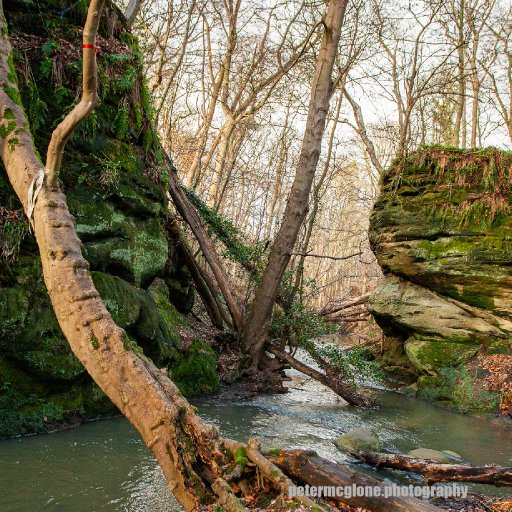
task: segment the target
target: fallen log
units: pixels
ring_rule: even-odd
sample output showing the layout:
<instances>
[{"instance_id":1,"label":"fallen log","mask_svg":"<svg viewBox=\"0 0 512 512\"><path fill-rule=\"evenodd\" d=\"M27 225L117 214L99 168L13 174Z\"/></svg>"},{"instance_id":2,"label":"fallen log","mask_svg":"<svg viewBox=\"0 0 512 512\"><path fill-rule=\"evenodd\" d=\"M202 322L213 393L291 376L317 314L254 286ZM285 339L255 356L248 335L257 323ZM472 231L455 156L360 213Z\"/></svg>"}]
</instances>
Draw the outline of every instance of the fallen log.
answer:
<instances>
[{"instance_id":1,"label":"fallen log","mask_svg":"<svg viewBox=\"0 0 512 512\"><path fill-rule=\"evenodd\" d=\"M168 231L171 236L169 240L175 240L179 247L184 260L204 305L207 313L214 326L221 330L224 330L224 321L227 320L227 325L231 327L230 319L227 318L216 296L215 291L211 285L205 278L201 270L182 235L181 231L178 227L176 219L173 217L168 220Z\"/></svg>"},{"instance_id":2,"label":"fallen log","mask_svg":"<svg viewBox=\"0 0 512 512\"><path fill-rule=\"evenodd\" d=\"M437 482L458 482L487 484L497 486L512 486L512 467L504 467L492 465L484 466L472 466L465 464L461 464L439 463L438 461L416 458L403 455L374 452L360 452L351 454L359 460L377 467L383 467L415 472L421 473L424 477L425 483L430 484Z\"/></svg>"},{"instance_id":3,"label":"fallen log","mask_svg":"<svg viewBox=\"0 0 512 512\"><path fill-rule=\"evenodd\" d=\"M350 506L363 508L374 511L399 512L440 512L439 508L425 501L412 497L396 497L392 496L386 497L384 485L376 479L360 473L345 465L340 465L322 458L313 451L297 450L280 450L278 454L266 454L267 458L288 475L303 483L313 486L325 488L343 488L357 486L377 488L381 489L380 493L370 493L366 496L331 496L329 499L339 504L346 504Z\"/></svg>"},{"instance_id":4,"label":"fallen log","mask_svg":"<svg viewBox=\"0 0 512 512\"><path fill-rule=\"evenodd\" d=\"M358 297L353 298L343 302L337 306L330 309L325 308L318 313L318 316L322 317L334 314L345 309L359 305L367 303L370 295L370 293L366 293Z\"/></svg>"},{"instance_id":5,"label":"fallen log","mask_svg":"<svg viewBox=\"0 0 512 512\"><path fill-rule=\"evenodd\" d=\"M288 363L293 368L318 381L328 387L351 405L359 406L368 405L371 401L360 394L348 384L339 377L330 377L314 369L299 361L290 354L272 344L266 344L266 350L282 361Z\"/></svg>"}]
</instances>

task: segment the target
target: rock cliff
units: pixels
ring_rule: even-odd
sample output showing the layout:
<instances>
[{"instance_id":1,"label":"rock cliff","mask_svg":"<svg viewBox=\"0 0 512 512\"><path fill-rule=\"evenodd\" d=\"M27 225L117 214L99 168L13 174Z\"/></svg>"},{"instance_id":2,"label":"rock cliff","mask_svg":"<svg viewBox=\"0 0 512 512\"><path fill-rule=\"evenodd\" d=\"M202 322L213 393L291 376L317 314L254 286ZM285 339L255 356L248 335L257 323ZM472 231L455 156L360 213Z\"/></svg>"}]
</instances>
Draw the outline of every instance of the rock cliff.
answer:
<instances>
[{"instance_id":1,"label":"rock cliff","mask_svg":"<svg viewBox=\"0 0 512 512\"><path fill-rule=\"evenodd\" d=\"M192 306L194 293L185 264L167 231L167 177L158 140L153 127L150 97L143 79L141 55L136 41L125 28L123 16L109 3L101 24L98 55L101 105L77 130L67 146L60 178L83 245L83 251L91 266L94 282L112 316L134 341L133 348L142 350L158 364L170 367L183 357L179 326L184 320L180 312L188 312ZM62 336L46 292L36 245L19 202L12 191L4 170L0 168L0 437L49 430L63 422L116 411L88 376ZM23 103L37 148L43 156L52 130L77 100L81 78L81 29L88 2L69 2L62 0L35 1L5 1L4 7L14 51L14 61Z\"/></svg>"},{"instance_id":2,"label":"rock cliff","mask_svg":"<svg viewBox=\"0 0 512 512\"><path fill-rule=\"evenodd\" d=\"M496 377L490 369L497 362L509 364L512 351L512 211L512 153L491 148L479 150L463 150L433 146L422 149L404 159L397 159L382 178L381 191L371 216L370 233L372 248L386 277L370 299L370 310L386 335L381 361L385 368L400 375L413 374L416 378L419 395L446 402L466 412L496 410L500 399L494 388ZM511 397L501 396L502 405Z\"/></svg>"}]
</instances>

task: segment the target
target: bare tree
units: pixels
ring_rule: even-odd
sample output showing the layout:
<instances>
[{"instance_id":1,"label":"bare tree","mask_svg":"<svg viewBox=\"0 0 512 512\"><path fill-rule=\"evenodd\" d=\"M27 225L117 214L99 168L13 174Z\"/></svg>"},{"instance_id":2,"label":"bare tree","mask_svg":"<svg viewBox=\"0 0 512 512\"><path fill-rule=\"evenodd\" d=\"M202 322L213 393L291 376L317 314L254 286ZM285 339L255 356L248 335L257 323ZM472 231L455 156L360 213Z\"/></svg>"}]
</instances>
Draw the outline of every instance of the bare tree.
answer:
<instances>
[{"instance_id":1,"label":"bare tree","mask_svg":"<svg viewBox=\"0 0 512 512\"><path fill-rule=\"evenodd\" d=\"M249 358L249 367L252 372L257 371L264 345L266 341L272 313L281 280L288 264L299 232L307 213L310 193L320 152L329 102L334 91L332 77L343 20L347 4L347 0L330 0L323 24L325 28L321 42L311 94L305 132L299 161L281 226L271 249L267 265L255 294L251 308L243 330L243 342Z\"/></svg>"}]
</instances>

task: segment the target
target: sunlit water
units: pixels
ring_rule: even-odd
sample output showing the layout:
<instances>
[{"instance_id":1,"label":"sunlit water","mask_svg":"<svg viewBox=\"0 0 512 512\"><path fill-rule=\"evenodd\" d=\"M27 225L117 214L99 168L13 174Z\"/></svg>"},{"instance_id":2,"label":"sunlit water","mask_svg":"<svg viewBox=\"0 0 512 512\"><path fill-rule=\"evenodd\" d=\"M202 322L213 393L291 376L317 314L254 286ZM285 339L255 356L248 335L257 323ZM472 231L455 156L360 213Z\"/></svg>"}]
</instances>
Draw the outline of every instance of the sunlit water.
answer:
<instances>
[{"instance_id":1,"label":"sunlit water","mask_svg":"<svg viewBox=\"0 0 512 512\"><path fill-rule=\"evenodd\" d=\"M336 450L331 441L341 434L358 427L374 428L388 448L404 451L419 447L456 451L470 463L512 465L512 429L500 422L459 415L415 399L385 392L378 392L379 407L363 411L343 406L333 393L317 384L294 374L290 393L285 395L263 396L244 402L225 404L203 402L198 404L201 417L220 426L224 435L244 441L253 436L258 437L265 448L308 448L333 461L355 463ZM67 512L121 511L132 512L168 512L181 510L167 488L160 471L150 453L126 420L120 418L88 424L65 432L0 442L0 512L15 512L62 511ZM380 477L406 479L412 477L389 471L379 471ZM474 486L475 490L503 495L512 494L486 486ZM374 469L359 465L360 469L375 475Z\"/></svg>"}]
</instances>

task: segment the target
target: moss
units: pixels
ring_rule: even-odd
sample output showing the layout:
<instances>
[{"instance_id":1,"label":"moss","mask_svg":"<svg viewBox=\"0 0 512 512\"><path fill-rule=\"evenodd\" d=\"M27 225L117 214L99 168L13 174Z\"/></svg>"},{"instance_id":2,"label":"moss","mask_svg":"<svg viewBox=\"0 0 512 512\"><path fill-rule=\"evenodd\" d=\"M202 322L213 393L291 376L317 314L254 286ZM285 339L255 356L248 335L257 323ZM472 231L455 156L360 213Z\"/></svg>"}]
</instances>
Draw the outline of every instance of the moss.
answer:
<instances>
[{"instance_id":1,"label":"moss","mask_svg":"<svg viewBox=\"0 0 512 512\"><path fill-rule=\"evenodd\" d=\"M143 349L138 344L136 340L127 333L125 332L123 336L123 345L125 349L125 350L130 351L137 352L142 354L143 353Z\"/></svg>"},{"instance_id":2,"label":"moss","mask_svg":"<svg viewBox=\"0 0 512 512\"><path fill-rule=\"evenodd\" d=\"M99 349L100 345L99 341L93 333L91 340L91 343L93 347L95 350Z\"/></svg>"},{"instance_id":3,"label":"moss","mask_svg":"<svg viewBox=\"0 0 512 512\"><path fill-rule=\"evenodd\" d=\"M7 95L11 100L14 103L21 107L23 107L23 105L21 97L19 91L14 87L8 85L4 85L4 90Z\"/></svg>"},{"instance_id":4,"label":"moss","mask_svg":"<svg viewBox=\"0 0 512 512\"><path fill-rule=\"evenodd\" d=\"M18 82L16 73L14 65L14 61L13 56L14 55L10 54L7 59L8 69L9 69L8 78L9 81L14 84L17 85Z\"/></svg>"},{"instance_id":5,"label":"moss","mask_svg":"<svg viewBox=\"0 0 512 512\"><path fill-rule=\"evenodd\" d=\"M247 456L246 449L243 447L239 447L236 451L234 455L234 459L236 463L242 467L242 470L249 462L249 460Z\"/></svg>"},{"instance_id":6,"label":"moss","mask_svg":"<svg viewBox=\"0 0 512 512\"><path fill-rule=\"evenodd\" d=\"M446 367L439 369L439 374L432 376L422 376L418 381L418 395L429 400L441 401L451 406L464 413L491 412L497 411L500 401L499 392L491 392L483 388L481 378L476 374L463 367L459 368Z\"/></svg>"},{"instance_id":7,"label":"moss","mask_svg":"<svg viewBox=\"0 0 512 512\"><path fill-rule=\"evenodd\" d=\"M16 124L14 121L10 121L5 125L0 125L0 137L3 139L7 139L7 138L16 128Z\"/></svg>"},{"instance_id":8,"label":"moss","mask_svg":"<svg viewBox=\"0 0 512 512\"><path fill-rule=\"evenodd\" d=\"M198 339L194 339L187 353L179 355L176 361L173 365L169 373L170 378L174 381L184 395L188 397L197 396L217 392L220 387L220 381L217 369L217 362L215 353L208 345Z\"/></svg>"},{"instance_id":9,"label":"moss","mask_svg":"<svg viewBox=\"0 0 512 512\"><path fill-rule=\"evenodd\" d=\"M451 342L446 339L428 340L411 337L405 344L405 349L409 358L418 370L429 373L434 372L439 368L448 366L455 367L462 365L469 361L480 349L480 345L474 345L467 343Z\"/></svg>"}]
</instances>

